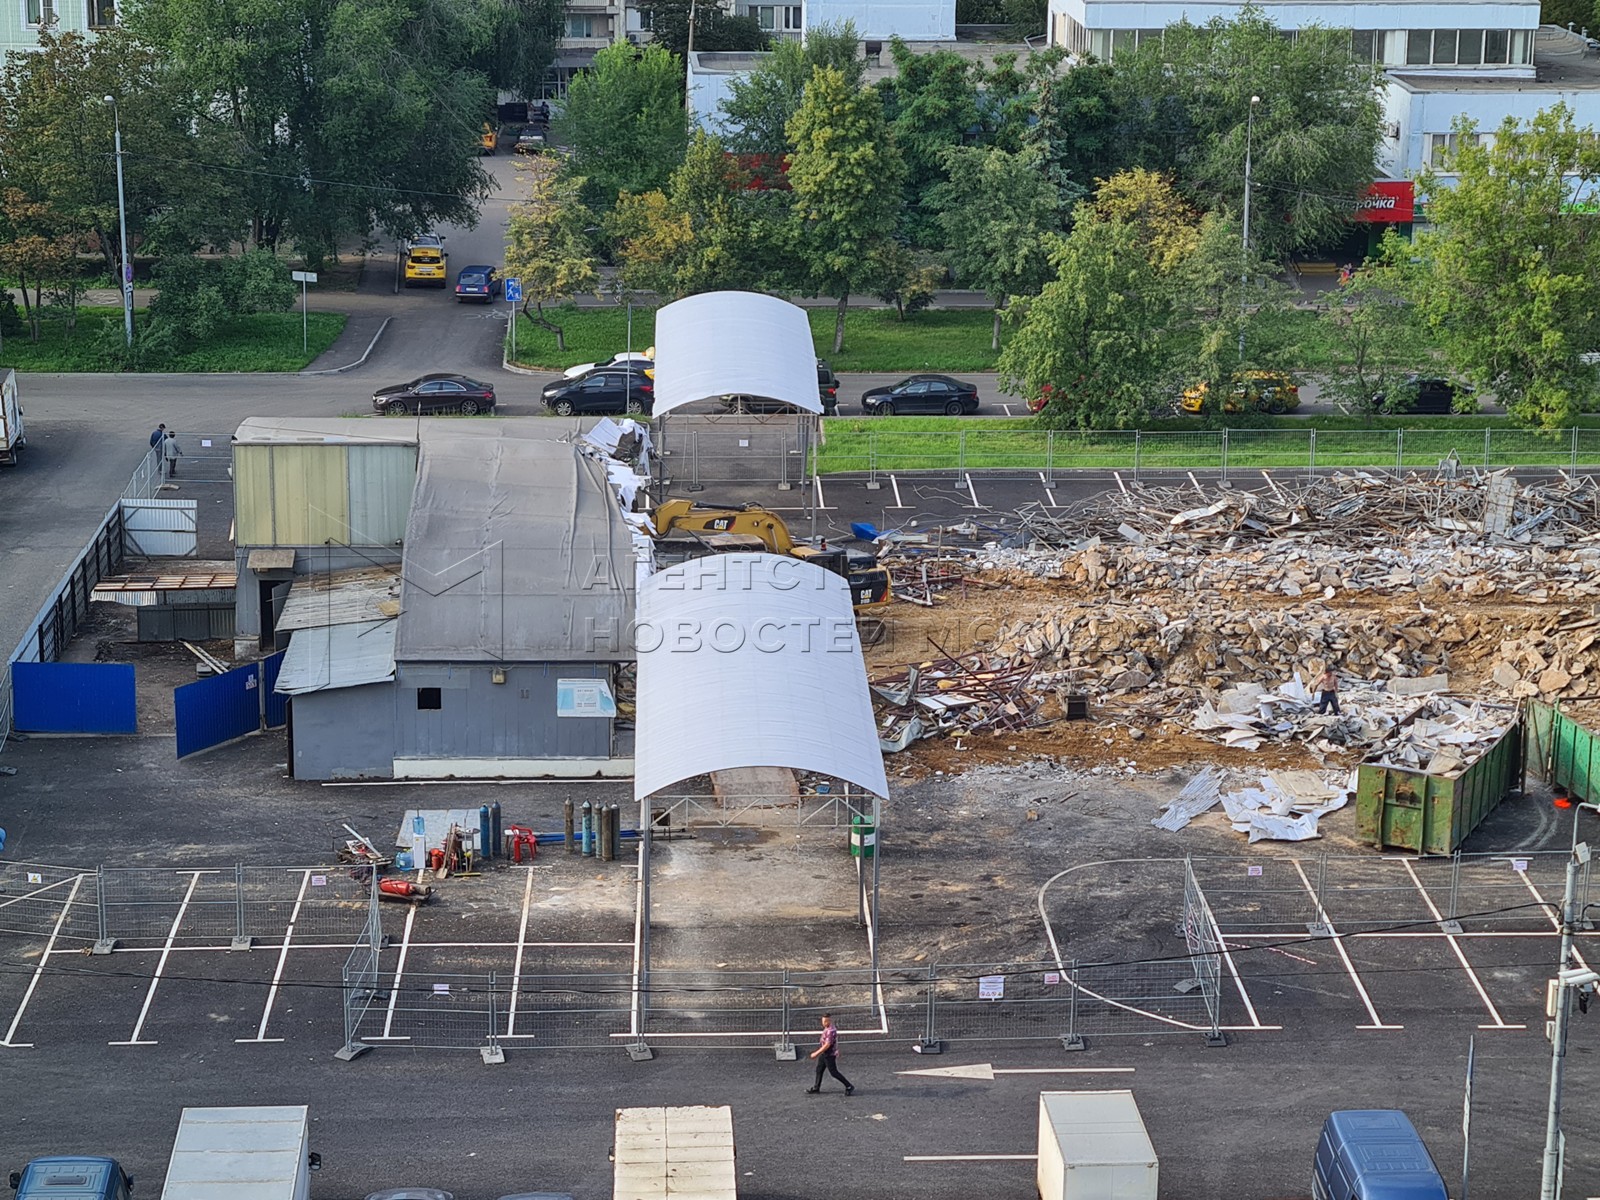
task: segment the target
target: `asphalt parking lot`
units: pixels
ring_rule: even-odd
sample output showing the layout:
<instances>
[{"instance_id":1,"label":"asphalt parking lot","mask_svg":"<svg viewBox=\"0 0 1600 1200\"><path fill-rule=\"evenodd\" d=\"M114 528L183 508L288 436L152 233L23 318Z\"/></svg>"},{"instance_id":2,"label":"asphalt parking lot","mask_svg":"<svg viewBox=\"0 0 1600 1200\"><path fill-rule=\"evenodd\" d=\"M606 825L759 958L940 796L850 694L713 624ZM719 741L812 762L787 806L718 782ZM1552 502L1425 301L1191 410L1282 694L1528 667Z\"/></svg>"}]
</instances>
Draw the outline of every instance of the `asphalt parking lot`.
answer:
<instances>
[{"instance_id":1,"label":"asphalt parking lot","mask_svg":"<svg viewBox=\"0 0 1600 1200\"><path fill-rule=\"evenodd\" d=\"M1532 800L1511 802L1470 849L1498 850L1453 887L1436 865L1362 857L1322 861L1302 847L1251 852L1202 821L1174 836L1144 825L1176 781L1145 777L1098 787L1055 767L898 783L886 811L882 957L887 964L1068 960L1141 963L1180 950L1181 859L1192 855L1230 954L1221 1013L1231 1044L1210 1049L1199 1031L1129 1014L1080 1054L1065 1054L1053 1039L953 1041L938 1058L912 1053L921 1014L890 1003L887 1034L851 1028L842 1062L859 1093L805 1096L806 1064L778 1062L764 1045L655 1044L655 1060L635 1064L618 1048L543 1048L551 1007L536 984L499 1012L507 1064L485 1067L473 1049L417 1049L409 1039L426 1020L441 1028L482 1004L481 994L438 983L491 970L527 979L560 969L627 972L633 951L633 858L603 864L542 849L534 867L455 882L430 908L385 907L384 986L361 1028L378 1048L349 1064L331 1057L342 1041L340 974L349 941L309 918L311 865L323 863L345 820L377 839L393 836L407 807L503 801L508 820L553 821L566 787L617 791L610 785L320 787L282 779L282 741L265 736L176 763L167 739L27 739L7 751L19 775L0 781L0 809L13 859L165 869L181 881L194 871L299 862L285 895L304 899L291 935L284 906L247 953L208 936L149 937L108 956L44 952L47 938L0 937L0 1071L33 1098L5 1141L11 1159L72 1149L113 1152L147 1182L159 1179L182 1105L309 1102L324 1169L313 1183L316 1200L358 1198L377 1186L425 1182L477 1200L532 1186L570 1190L582 1200L610 1195L610 1110L630 1104L729 1103L735 1112L742 1196L765 1198L1031 1196L1035 1098L1041 1087L1133 1087L1162 1159L1164 1196L1301 1197L1320 1119L1333 1107L1404 1106L1418 1123L1449 1179L1459 1163L1461 1084L1467 1038L1477 1038L1479 1131L1472 1185L1484 1195L1526 1195L1537 1175L1549 1050L1542 1036L1543 985L1555 953L1545 907L1557 869ZM663 845L657 908L664 932L702 872L708 911L726 913L726 932L699 912L673 962L743 967L771 940L789 963L865 953L847 917L807 932L785 902L810 909L816 898L790 881L811 875L825 895L839 876L826 852L788 862L760 837ZM1600 1027L1575 1020L1568 1095L1583 1096L1600 1078ZM1591 1107L1570 1103L1566 1129L1574 1148L1600 1135ZM1568 1195L1594 1194L1596 1164L1572 1154ZM1461 934L1414 924L1453 897ZM1350 851L1341 815L1329 819L1332 851ZM1307 919L1335 927L1337 940L1309 932ZM735 920L727 889L747 895ZM1600 959L1590 932L1579 950ZM774 895L757 902L752 877Z\"/></svg>"}]
</instances>

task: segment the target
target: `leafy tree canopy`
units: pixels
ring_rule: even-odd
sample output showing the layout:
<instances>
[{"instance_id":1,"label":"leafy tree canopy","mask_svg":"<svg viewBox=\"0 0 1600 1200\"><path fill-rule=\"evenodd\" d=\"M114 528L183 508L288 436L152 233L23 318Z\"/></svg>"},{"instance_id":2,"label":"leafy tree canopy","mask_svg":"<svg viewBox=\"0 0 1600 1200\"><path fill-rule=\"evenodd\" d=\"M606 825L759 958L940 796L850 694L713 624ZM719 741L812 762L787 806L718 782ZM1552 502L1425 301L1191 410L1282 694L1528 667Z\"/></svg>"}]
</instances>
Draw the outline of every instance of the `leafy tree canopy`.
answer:
<instances>
[{"instance_id":1,"label":"leafy tree canopy","mask_svg":"<svg viewBox=\"0 0 1600 1200\"><path fill-rule=\"evenodd\" d=\"M731 95L722 102L721 110L727 148L737 154L760 157L767 165L779 162L788 151L787 124L800 107L804 90L817 66L839 69L851 91L861 86L865 66L858 53L859 39L849 22L837 27L822 26L809 31L804 42L786 39L777 42L761 65L744 76L731 79ZM775 170L768 169L767 176L775 176Z\"/></svg>"},{"instance_id":2,"label":"leafy tree canopy","mask_svg":"<svg viewBox=\"0 0 1600 1200\"><path fill-rule=\"evenodd\" d=\"M570 172L586 179L584 201L600 212L612 208L620 192L645 192L663 187L673 169L683 160L690 133L684 103L684 70L681 59L655 43L641 48L618 42L597 52L591 68L572 80L562 114L555 120L555 135L572 149Z\"/></svg>"},{"instance_id":3,"label":"leafy tree canopy","mask_svg":"<svg viewBox=\"0 0 1600 1200\"><path fill-rule=\"evenodd\" d=\"M1600 344L1600 217L1573 199L1590 200L1600 186L1600 140L1593 129L1576 127L1571 109L1559 103L1525 124L1508 117L1487 146L1478 139L1476 127L1464 118L1456 123L1457 150L1449 166L1455 185L1447 187L1436 172L1425 169L1418 181L1432 227L1417 234L1414 246L1389 245L1407 292L1454 365L1481 387L1492 390L1510 415L1525 423L1553 427L1569 425L1578 413L1594 406L1595 369L1583 362Z\"/></svg>"}]
</instances>

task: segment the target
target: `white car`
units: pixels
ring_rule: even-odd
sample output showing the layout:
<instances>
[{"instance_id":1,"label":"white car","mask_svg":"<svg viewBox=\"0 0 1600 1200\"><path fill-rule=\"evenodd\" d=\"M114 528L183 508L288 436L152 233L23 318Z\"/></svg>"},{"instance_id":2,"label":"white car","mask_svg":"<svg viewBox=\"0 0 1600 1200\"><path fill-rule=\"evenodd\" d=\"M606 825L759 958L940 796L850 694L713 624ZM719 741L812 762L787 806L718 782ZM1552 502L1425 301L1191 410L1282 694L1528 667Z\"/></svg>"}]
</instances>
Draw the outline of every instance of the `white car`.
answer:
<instances>
[{"instance_id":1,"label":"white car","mask_svg":"<svg viewBox=\"0 0 1600 1200\"><path fill-rule=\"evenodd\" d=\"M619 366L630 362L640 364L644 367L647 376L653 378L653 347L647 352L620 352L603 362L593 362L576 365L565 370L564 376L569 379L581 376L599 367Z\"/></svg>"}]
</instances>

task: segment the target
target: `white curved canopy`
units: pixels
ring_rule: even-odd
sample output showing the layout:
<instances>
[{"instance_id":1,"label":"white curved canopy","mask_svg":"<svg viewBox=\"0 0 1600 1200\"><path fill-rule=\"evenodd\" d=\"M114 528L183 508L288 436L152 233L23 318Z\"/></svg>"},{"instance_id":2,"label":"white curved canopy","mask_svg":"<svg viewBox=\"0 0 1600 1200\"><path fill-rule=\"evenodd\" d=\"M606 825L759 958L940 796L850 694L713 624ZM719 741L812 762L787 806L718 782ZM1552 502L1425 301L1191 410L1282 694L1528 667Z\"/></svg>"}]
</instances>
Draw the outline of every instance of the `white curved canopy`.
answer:
<instances>
[{"instance_id":1,"label":"white curved canopy","mask_svg":"<svg viewBox=\"0 0 1600 1200\"><path fill-rule=\"evenodd\" d=\"M656 315L655 397L653 411L657 417L689 403L728 395L744 395L784 402L811 413L821 413L814 343L805 311L786 301L756 292L713 292L691 296L663 307Z\"/></svg>"},{"instance_id":2,"label":"white curved canopy","mask_svg":"<svg viewBox=\"0 0 1600 1200\"><path fill-rule=\"evenodd\" d=\"M848 584L839 576L801 560L767 554L726 554L697 559L657 572L639 592L635 641L638 649L635 794L640 799L699 775L743 767L783 767L829 774L885 798L887 783Z\"/></svg>"}]
</instances>

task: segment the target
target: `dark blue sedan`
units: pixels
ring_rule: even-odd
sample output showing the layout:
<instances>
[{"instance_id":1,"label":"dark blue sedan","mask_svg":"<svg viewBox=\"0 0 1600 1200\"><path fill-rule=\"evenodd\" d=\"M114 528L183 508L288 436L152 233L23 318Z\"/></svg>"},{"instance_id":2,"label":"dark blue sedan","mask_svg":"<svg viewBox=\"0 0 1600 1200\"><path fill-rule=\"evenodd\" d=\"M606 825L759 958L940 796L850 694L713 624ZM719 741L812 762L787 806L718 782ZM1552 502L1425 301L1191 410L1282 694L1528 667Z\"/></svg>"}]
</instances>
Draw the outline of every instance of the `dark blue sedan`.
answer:
<instances>
[{"instance_id":1,"label":"dark blue sedan","mask_svg":"<svg viewBox=\"0 0 1600 1200\"><path fill-rule=\"evenodd\" d=\"M455 294L458 301L478 300L485 303L492 302L500 283L495 268L485 265L474 265L462 268L459 272L455 286Z\"/></svg>"}]
</instances>

